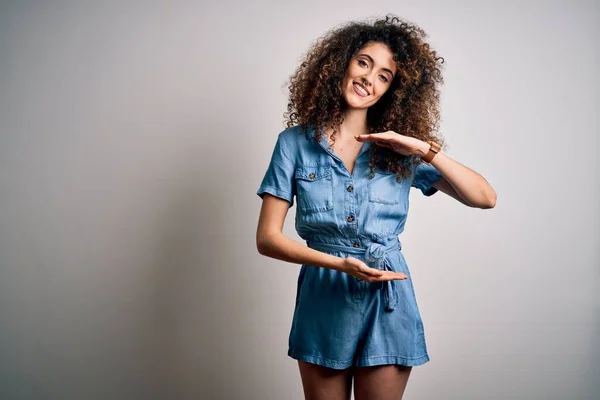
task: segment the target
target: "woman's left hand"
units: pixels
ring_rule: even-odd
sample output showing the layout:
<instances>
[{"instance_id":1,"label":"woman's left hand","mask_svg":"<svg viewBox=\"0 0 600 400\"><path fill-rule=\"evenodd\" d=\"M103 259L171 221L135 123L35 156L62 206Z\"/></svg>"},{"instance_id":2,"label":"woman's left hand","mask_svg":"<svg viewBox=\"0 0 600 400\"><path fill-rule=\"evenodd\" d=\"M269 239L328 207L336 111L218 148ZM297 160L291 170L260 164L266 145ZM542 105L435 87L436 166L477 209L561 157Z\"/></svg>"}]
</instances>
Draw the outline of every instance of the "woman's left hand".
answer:
<instances>
[{"instance_id":1,"label":"woman's left hand","mask_svg":"<svg viewBox=\"0 0 600 400\"><path fill-rule=\"evenodd\" d=\"M425 149L428 149L430 145L424 141L397 133L393 131L386 131L388 132L365 134L358 135L354 138L360 142L374 142L379 146L389 148L398 153L406 156L417 155L421 155L426 153Z\"/></svg>"}]
</instances>

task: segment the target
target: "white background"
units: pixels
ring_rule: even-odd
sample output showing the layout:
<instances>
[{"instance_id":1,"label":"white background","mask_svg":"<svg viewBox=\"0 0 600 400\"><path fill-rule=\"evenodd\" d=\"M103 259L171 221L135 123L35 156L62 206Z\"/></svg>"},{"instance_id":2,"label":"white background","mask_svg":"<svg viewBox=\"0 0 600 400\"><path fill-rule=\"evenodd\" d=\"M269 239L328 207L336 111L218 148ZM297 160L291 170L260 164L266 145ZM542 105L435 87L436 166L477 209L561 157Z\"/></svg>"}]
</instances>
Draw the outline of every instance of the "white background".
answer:
<instances>
[{"instance_id":1,"label":"white background","mask_svg":"<svg viewBox=\"0 0 600 400\"><path fill-rule=\"evenodd\" d=\"M490 210L470 209L440 192L429 199L413 189L409 219L401 238L422 314L431 362L413 369L405 397L409 399L600 399L600 300L598 116L598 2L589 1L309 1L289 3L272 1L166 2L64 2L3 1L0 5L0 399L303 399L297 363L286 355L299 265L263 257L256 252L255 233L261 199L255 194L267 166L287 105L286 82L310 44L329 29L343 22L393 13L418 24L429 33L429 42L445 60L441 130L449 145L447 155L482 174L498 192L497 206ZM294 229L294 206L286 219L285 233L299 241Z\"/></svg>"}]
</instances>

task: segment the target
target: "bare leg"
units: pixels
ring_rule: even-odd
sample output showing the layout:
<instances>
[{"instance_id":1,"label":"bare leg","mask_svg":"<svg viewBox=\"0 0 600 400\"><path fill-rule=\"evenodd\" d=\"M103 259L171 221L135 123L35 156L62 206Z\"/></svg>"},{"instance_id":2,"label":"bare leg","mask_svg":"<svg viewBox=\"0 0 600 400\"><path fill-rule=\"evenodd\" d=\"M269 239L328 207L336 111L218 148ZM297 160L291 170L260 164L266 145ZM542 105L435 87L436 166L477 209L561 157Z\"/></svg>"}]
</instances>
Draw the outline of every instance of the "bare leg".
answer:
<instances>
[{"instance_id":1,"label":"bare leg","mask_svg":"<svg viewBox=\"0 0 600 400\"><path fill-rule=\"evenodd\" d=\"M355 367L354 376L354 394L355 400L398 400L402 399L412 367L400 365L381 365L383 366L365 367Z\"/></svg>"},{"instance_id":2,"label":"bare leg","mask_svg":"<svg viewBox=\"0 0 600 400\"><path fill-rule=\"evenodd\" d=\"M327 368L322 366L301 361L298 361L305 397L306 400L349 400L352 386L352 369L338 370Z\"/></svg>"}]
</instances>

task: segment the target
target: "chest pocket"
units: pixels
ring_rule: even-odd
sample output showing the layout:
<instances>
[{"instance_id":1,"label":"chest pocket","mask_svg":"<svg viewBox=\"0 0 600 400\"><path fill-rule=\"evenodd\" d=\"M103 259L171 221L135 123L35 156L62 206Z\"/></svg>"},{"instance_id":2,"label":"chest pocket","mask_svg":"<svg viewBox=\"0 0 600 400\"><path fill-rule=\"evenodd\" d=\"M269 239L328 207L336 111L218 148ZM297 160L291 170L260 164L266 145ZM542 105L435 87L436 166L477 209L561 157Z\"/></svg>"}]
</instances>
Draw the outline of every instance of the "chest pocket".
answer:
<instances>
[{"instance_id":1,"label":"chest pocket","mask_svg":"<svg viewBox=\"0 0 600 400\"><path fill-rule=\"evenodd\" d=\"M400 203L402 196L403 186L401 182L396 182L396 175L394 172L384 171L377 171L374 177L368 181L368 196L369 202L392 205Z\"/></svg>"},{"instance_id":2,"label":"chest pocket","mask_svg":"<svg viewBox=\"0 0 600 400\"><path fill-rule=\"evenodd\" d=\"M297 191L297 198L298 208L304 213L308 214L328 211L333 209L333 193L332 166L320 165L318 166L303 166L296 168L295 175Z\"/></svg>"}]
</instances>

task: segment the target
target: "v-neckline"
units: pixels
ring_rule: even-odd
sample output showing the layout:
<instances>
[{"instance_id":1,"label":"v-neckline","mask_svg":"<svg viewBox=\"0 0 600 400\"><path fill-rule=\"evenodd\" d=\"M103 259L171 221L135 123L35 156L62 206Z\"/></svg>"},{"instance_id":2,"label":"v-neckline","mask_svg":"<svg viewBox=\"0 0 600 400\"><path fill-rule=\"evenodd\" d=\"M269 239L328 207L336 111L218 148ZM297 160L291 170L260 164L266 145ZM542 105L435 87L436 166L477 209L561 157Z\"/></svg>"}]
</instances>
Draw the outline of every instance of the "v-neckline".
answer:
<instances>
[{"instance_id":1,"label":"v-neckline","mask_svg":"<svg viewBox=\"0 0 600 400\"><path fill-rule=\"evenodd\" d=\"M372 143L373 142L366 142L362 143L361 149L356 157L353 169L350 171L342 159L337 155L333 149L329 147L329 141L327 136L321 127L319 129L321 133L321 139L319 143L321 147L335 159L341 163L350 176L352 176L356 168L357 161L359 157L369 149ZM313 129L313 134L317 133Z\"/></svg>"}]
</instances>

